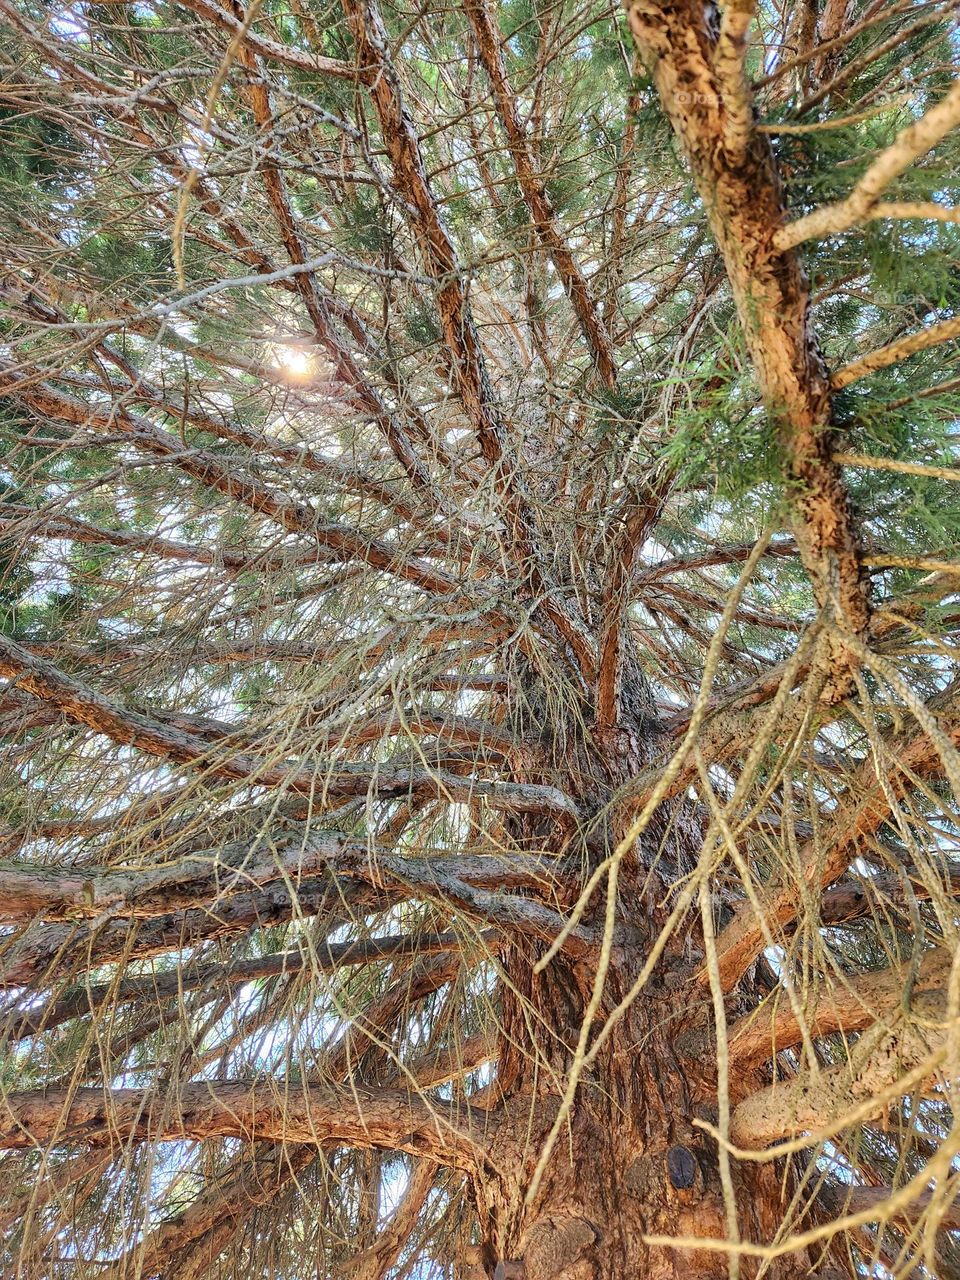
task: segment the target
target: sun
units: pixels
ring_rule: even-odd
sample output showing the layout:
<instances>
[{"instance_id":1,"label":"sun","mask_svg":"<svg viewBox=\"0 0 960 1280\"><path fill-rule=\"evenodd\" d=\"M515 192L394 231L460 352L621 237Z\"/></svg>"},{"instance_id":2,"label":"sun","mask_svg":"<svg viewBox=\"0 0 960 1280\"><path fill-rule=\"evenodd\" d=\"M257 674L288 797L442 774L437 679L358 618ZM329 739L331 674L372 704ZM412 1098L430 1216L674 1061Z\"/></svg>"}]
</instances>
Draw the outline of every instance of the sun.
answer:
<instances>
[{"instance_id":1,"label":"sun","mask_svg":"<svg viewBox=\"0 0 960 1280\"><path fill-rule=\"evenodd\" d=\"M274 345L273 357L276 363L285 374L298 381L305 380L314 374L314 360L311 353L300 346L283 343Z\"/></svg>"}]
</instances>

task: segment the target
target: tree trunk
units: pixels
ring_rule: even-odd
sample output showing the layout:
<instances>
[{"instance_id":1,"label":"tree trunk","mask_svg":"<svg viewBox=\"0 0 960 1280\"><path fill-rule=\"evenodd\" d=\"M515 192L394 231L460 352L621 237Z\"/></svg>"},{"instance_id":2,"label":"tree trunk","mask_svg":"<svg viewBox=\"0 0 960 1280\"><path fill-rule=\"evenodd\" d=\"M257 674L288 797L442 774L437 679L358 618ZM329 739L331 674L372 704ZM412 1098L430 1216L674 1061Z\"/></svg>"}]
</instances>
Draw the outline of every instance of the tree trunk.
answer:
<instances>
[{"instance_id":1,"label":"tree trunk","mask_svg":"<svg viewBox=\"0 0 960 1280\"><path fill-rule=\"evenodd\" d=\"M491 1117L490 1162L474 1186L481 1236L480 1261L483 1272L500 1280L674 1280L678 1277L726 1277L730 1258L723 1250L656 1246L645 1241L652 1236L721 1240L729 1236L715 1143L692 1122L697 1118L717 1123L716 1062L693 1074L675 1051L681 1002L680 974L703 957L697 913L670 941L654 974L585 1072L535 1193L529 1196L537 1164L558 1114L596 978L598 957L575 958L560 952L539 975L533 970L546 947L532 942L511 948L502 958L504 972L499 1080L502 1102ZM670 817L657 817L621 865L617 915L619 935L629 941L615 947L590 1041L634 983L673 904L667 888L692 870L703 833L685 801ZM585 859L584 879L623 835L627 817L618 821L611 800L621 783L643 771L657 753L660 727L634 655L630 655L622 702L631 718L597 741L571 731L553 759L566 762L565 787L592 813L615 813ZM772 1166L748 1163L732 1169L741 1239L771 1241L783 1221L786 1190L781 1171ZM792 1254L767 1266L769 1280L789 1280L809 1273L808 1264ZM606 901L605 882L600 882L585 919L602 927ZM756 1275L757 1261L742 1259L741 1276ZM527 829L527 839L544 843L543 832Z\"/></svg>"}]
</instances>

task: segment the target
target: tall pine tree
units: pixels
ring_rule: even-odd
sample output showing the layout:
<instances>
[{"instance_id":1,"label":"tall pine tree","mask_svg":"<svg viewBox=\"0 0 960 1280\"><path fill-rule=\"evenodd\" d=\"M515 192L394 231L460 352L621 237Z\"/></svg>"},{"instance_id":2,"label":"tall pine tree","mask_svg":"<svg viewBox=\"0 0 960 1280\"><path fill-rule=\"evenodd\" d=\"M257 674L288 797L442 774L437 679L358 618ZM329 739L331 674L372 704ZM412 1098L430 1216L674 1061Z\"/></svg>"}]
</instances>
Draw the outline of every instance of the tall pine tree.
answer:
<instances>
[{"instance_id":1,"label":"tall pine tree","mask_svg":"<svg viewBox=\"0 0 960 1280\"><path fill-rule=\"evenodd\" d=\"M960 274L960 87L954 0L625 1L468 0L406 7L391 0L0 1L0 450L0 1230L3 1274L30 1279L634 1280L960 1276L959 560Z\"/></svg>"}]
</instances>

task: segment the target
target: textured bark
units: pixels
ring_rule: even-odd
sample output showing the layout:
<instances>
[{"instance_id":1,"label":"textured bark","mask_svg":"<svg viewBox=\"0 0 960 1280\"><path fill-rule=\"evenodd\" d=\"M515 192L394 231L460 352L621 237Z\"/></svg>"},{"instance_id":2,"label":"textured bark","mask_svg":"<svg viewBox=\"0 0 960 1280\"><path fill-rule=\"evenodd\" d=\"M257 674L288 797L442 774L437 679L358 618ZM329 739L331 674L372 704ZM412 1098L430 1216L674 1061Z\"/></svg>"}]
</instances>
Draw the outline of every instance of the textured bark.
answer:
<instances>
[{"instance_id":1,"label":"textured bark","mask_svg":"<svg viewBox=\"0 0 960 1280\"><path fill-rule=\"evenodd\" d=\"M146 1090L90 1088L71 1090L47 1089L8 1093L0 1099L0 1147L16 1150L67 1138L95 1143L129 1140L172 1141L218 1136L317 1145L344 1142L361 1148L382 1147L428 1155L469 1170L476 1162L469 1112L436 1101L430 1102L401 1090L372 1090L359 1086L339 1087L274 1079L260 1082L194 1083L180 1085L176 1097L159 1101Z\"/></svg>"},{"instance_id":2,"label":"textured bark","mask_svg":"<svg viewBox=\"0 0 960 1280\"><path fill-rule=\"evenodd\" d=\"M370 849L365 843L336 832L324 832L314 836L303 834L271 847L261 841L187 853L165 867L143 871L74 872L0 863L0 920L10 922L41 917L46 920L96 918L107 910L136 919L149 919L224 900L236 889L246 889L289 878L295 881L328 873L332 880L357 881L403 894L403 884L427 885L432 880L439 891L452 880L477 888L513 888L543 885L564 877L564 863L558 860L554 866L533 856L507 859L498 857L415 859Z\"/></svg>"},{"instance_id":3,"label":"textured bark","mask_svg":"<svg viewBox=\"0 0 960 1280\"><path fill-rule=\"evenodd\" d=\"M944 987L949 978L952 958L946 949L938 948L926 954L914 974L910 965L893 966L876 972L849 978L844 986L831 984L808 1000L799 1002L801 1017L782 993L778 1005L766 1004L750 1015L746 1015L729 1029L728 1042L731 1059L737 1069L768 1060L781 1050L799 1043L806 1032L813 1040L837 1031L852 1032L862 1030L891 1017L900 1009L909 982L912 993L918 994Z\"/></svg>"},{"instance_id":4,"label":"textured bark","mask_svg":"<svg viewBox=\"0 0 960 1280\"><path fill-rule=\"evenodd\" d=\"M855 1117L858 1123L882 1115L891 1102L930 1075L944 1061L948 1031L948 1001L943 991L924 993L913 1002L911 1013L918 1015L918 1022L902 1019L889 1030L881 1021L859 1040L848 1061L818 1072L804 1071L794 1079L774 1084L748 1097L736 1107L731 1118L730 1137L738 1146L758 1148L798 1133L816 1134L832 1125L841 1127L845 1117Z\"/></svg>"},{"instance_id":5,"label":"textured bark","mask_svg":"<svg viewBox=\"0 0 960 1280\"><path fill-rule=\"evenodd\" d=\"M670 1280L693 1276L719 1280L729 1273L726 1253L705 1247L668 1248L646 1244L647 1236L723 1240L728 1232L715 1146L694 1124L695 1118L717 1121L716 1066L694 1076L675 1051L677 1003L675 972L685 958L703 951L698 923L692 922L668 946L658 968L583 1075L536 1192L531 1196L533 1175L558 1113L597 975L598 953L576 957L561 952L538 974L534 968L546 949L539 941L514 942L501 952L505 975L497 1082L502 1101L492 1114L487 1163L473 1186L482 1235L479 1263L485 1274L528 1280L621 1280L628 1275ZM647 959L649 944L669 914L669 886L690 868L702 834L683 804L670 821L662 812L620 864L618 931L603 996L591 1026L595 1035L633 984ZM570 777L579 780L578 803L587 814L605 808L625 779L645 769L662 748L664 736L634 652L625 654L620 720L590 742L573 728L565 741ZM784 1216L786 1187L776 1166L745 1165L733 1173L742 1236L752 1240L772 1240ZM633 810L614 805L605 829L608 850L623 837ZM775 1262L766 1276L786 1280L806 1274L807 1261L794 1255ZM604 916L604 888L594 895L585 918L598 929ZM537 839L536 819L517 818L517 836ZM741 1275L755 1275L754 1264L745 1259Z\"/></svg>"},{"instance_id":6,"label":"textured bark","mask_svg":"<svg viewBox=\"0 0 960 1280\"><path fill-rule=\"evenodd\" d=\"M722 258L766 408L775 423L786 460L795 513L794 530L800 554L820 603L834 608L845 627L857 635L867 626L869 612L854 529L839 471L831 456L831 409L829 376L811 326L809 285L795 253L776 250L774 238L785 218L779 177L768 139L740 119L734 102L706 6L691 0L626 0L626 11L637 46L651 72L665 112L679 140ZM835 651L831 679L825 695L829 701L841 697L847 686L843 675L851 661Z\"/></svg>"},{"instance_id":7,"label":"textured bark","mask_svg":"<svg viewBox=\"0 0 960 1280\"><path fill-rule=\"evenodd\" d=\"M511 1098L497 1114L488 1169L475 1188L484 1241L483 1266L493 1275L499 1263L520 1264L525 1280L621 1280L629 1275L671 1280L695 1275L710 1280L728 1276L726 1253L689 1244L683 1248L647 1245L645 1236L722 1241L728 1233L714 1145L691 1123L698 1117L716 1121L715 1098L689 1078L674 1051L669 1024L676 997L662 986L656 994L647 991L584 1079L534 1200L526 1207L523 1198L559 1107L546 1065L513 1089ZM734 1185L742 1236L763 1242L772 1239L782 1222L786 1201L778 1170L773 1166L745 1165L734 1170ZM585 965L577 972L565 967L553 973L537 1009L569 1044L578 1029L595 971ZM781 1259L765 1274L784 1280L807 1274L807 1262L797 1256ZM622 994L621 983L633 976L630 965L616 965L610 988ZM552 1059L555 1070L570 1065L570 1050L558 1045ZM753 1264L745 1260L742 1275L756 1275ZM639 1041L643 1054L630 1050Z\"/></svg>"}]
</instances>

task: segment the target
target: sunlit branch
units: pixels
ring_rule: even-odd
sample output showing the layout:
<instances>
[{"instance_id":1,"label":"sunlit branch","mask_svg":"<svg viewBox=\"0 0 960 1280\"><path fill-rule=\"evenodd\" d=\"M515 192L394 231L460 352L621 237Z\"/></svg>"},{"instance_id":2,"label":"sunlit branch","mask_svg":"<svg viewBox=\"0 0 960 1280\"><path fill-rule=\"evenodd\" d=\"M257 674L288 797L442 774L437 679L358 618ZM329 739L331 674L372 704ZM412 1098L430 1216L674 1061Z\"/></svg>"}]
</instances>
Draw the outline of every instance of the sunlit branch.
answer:
<instances>
[{"instance_id":1,"label":"sunlit branch","mask_svg":"<svg viewBox=\"0 0 960 1280\"><path fill-rule=\"evenodd\" d=\"M892 143L875 159L844 201L817 209L777 231L772 242L778 251L785 252L810 239L843 232L870 216L875 216L880 195L921 156L934 147L960 122L960 79L941 100L918 120L903 130Z\"/></svg>"}]
</instances>

